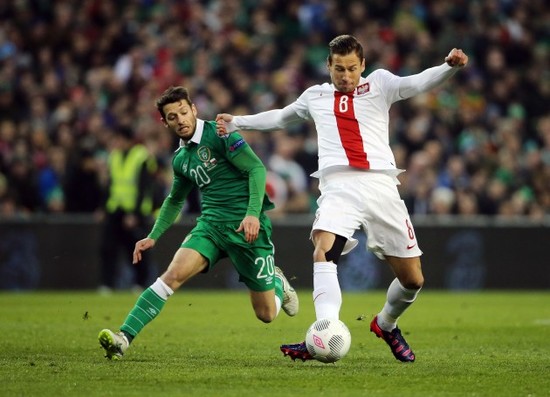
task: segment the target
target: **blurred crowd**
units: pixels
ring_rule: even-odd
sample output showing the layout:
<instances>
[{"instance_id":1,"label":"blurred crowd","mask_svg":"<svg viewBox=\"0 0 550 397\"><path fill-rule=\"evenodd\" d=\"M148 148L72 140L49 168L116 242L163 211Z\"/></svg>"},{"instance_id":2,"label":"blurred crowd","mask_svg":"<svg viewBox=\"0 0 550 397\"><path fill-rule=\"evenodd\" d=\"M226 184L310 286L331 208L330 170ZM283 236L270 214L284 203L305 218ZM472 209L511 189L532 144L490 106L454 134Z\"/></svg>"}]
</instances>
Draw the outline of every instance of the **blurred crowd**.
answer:
<instances>
[{"instance_id":1,"label":"blurred crowd","mask_svg":"<svg viewBox=\"0 0 550 397\"><path fill-rule=\"evenodd\" d=\"M122 124L131 126L135 141L145 144L160 164L154 178L158 205L171 185L170 159L177 143L162 125L153 102L170 85L187 86L203 120L214 119L218 112L248 114L288 105L308 86L329 80L326 67L327 43L338 34L354 34L365 46L367 73L381 67L399 75L410 75L439 64L453 47L462 48L470 58L469 65L439 89L394 105L391 111L391 140L399 167L408 171L401 175L400 192L413 215L434 214L489 215L538 219L550 213L550 8L545 0L405 0L401 1L271 0L81 0L17 0L0 2L0 218L37 213L95 213L102 208L107 175L106 161L116 127ZM276 133L246 132L245 137L268 167L268 192L278 206L273 215L314 212L317 195L316 179L308 177L317 167L316 140L313 124L307 122ZM185 211L196 211L191 199Z\"/></svg>"}]
</instances>

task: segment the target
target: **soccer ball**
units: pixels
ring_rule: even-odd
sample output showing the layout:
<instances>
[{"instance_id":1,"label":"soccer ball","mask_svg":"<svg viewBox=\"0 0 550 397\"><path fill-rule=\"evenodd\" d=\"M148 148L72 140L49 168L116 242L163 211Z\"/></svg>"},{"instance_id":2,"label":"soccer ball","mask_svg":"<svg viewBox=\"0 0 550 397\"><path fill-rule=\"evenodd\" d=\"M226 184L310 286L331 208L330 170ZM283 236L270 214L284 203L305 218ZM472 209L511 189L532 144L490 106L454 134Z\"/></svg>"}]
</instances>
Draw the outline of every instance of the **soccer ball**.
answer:
<instances>
[{"instance_id":1,"label":"soccer ball","mask_svg":"<svg viewBox=\"0 0 550 397\"><path fill-rule=\"evenodd\" d=\"M305 341L308 352L317 360L326 363L333 363L343 358L349 351L351 343L351 335L349 330L345 324L341 321L336 319L321 319L314 322L307 331Z\"/></svg>"}]
</instances>

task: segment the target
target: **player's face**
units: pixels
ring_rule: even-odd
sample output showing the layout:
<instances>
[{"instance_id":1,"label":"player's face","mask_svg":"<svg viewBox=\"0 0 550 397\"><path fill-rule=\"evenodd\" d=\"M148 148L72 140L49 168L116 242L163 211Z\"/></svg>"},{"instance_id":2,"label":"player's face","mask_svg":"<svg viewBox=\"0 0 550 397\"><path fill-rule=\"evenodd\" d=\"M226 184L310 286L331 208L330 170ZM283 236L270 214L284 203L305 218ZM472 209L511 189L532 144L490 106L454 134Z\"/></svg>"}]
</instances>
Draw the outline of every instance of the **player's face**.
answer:
<instances>
[{"instance_id":1,"label":"player's face","mask_svg":"<svg viewBox=\"0 0 550 397\"><path fill-rule=\"evenodd\" d=\"M337 90L344 93L351 92L358 86L361 75L365 68L365 63L364 59L360 59L355 52L344 55L333 54L332 58L332 62L327 64L331 78L331 80Z\"/></svg>"},{"instance_id":2,"label":"player's face","mask_svg":"<svg viewBox=\"0 0 550 397\"><path fill-rule=\"evenodd\" d=\"M166 117L162 120L164 125L185 141L187 141L192 138L195 132L197 120L197 111L194 104L190 105L184 100L183 100L165 105L163 109Z\"/></svg>"}]
</instances>

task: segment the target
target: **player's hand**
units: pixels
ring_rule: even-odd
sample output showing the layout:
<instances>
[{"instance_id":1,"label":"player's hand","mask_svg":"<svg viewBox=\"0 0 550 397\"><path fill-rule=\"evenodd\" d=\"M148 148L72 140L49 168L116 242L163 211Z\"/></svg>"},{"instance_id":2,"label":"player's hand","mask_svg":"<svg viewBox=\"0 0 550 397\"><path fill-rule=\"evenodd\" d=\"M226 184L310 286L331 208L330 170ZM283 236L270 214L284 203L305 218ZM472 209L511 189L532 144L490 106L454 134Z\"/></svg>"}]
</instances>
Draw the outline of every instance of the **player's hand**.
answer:
<instances>
[{"instance_id":1,"label":"player's hand","mask_svg":"<svg viewBox=\"0 0 550 397\"><path fill-rule=\"evenodd\" d=\"M250 243L254 242L257 238L259 233L260 227L259 219L255 216L247 215L242 221L239 227L236 231L238 234L244 230L246 242Z\"/></svg>"},{"instance_id":2,"label":"player's hand","mask_svg":"<svg viewBox=\"0 0 550 397\"><path fill-rule=\"evenodd\" d=\"M148 237L143 239L136 242L135 247L133 254L133 264L135 264L142 260L142 252L153 247L155 247L154 246L156 242L155 240Z\"/></svg>"},{"instance_id":3,"label":"player's hand","mask_svg":"<svg viewBox=\"0 0 550 397\"><path fill-rule=\"evenodd\" d=\"M221 113L216 116L217 127L217 134L221 137L225 137L232 132L233 132L237 129L232 122L233 118L233 115L226 113Z\"/></svg>"},{"instance_id":4,"label":"player's hand","mask_svg":"<svg viewBox=\"0 0 550 397\"><path fill-rule=\"evenodd\" d=\"M460 49L453 48L445 59L445 61L449 66L453 67L457 66L462 67L466 65L468 61L468 56Z\"/></svg>"}]
</instances>

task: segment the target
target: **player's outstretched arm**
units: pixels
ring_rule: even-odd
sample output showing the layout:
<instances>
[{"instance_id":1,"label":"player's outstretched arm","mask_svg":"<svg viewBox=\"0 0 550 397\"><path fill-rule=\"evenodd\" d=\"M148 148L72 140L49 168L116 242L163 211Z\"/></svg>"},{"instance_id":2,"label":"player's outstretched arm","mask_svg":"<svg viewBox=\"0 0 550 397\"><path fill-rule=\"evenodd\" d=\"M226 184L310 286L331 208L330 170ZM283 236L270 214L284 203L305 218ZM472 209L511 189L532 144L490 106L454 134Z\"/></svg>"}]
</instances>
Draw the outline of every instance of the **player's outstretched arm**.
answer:
<instances>
[{"instance_id":1,"label":"player's outstretched arm","mask_svg":"<svg viewBox=\"0 0 550 397\"><path fill-rule=\"evenodd\" d=\"M217 132L220 136L240 130L273 131L284 129L287 125L303 120L297 111L294 102L281 109L273 109L251 115L237 116L225 113L218 114L216 118L217 124Z\"/></svg>"},{"instance_id":2,"label":"player's outstretched arm","mask_svg":"<svg viewBox=\"0 0 550 397\"><path fill-rule=\"evenodd\" d=\"M404 99L412 97L421 93L426 92L438 86L456 73L458 69L465 66L468 61L468 57L461 49L453 48L445 58L445 63L427 69L417 74L412 75L399 78L399 88L398 86L399 99Z\"/></svg>"}]
</instances>

